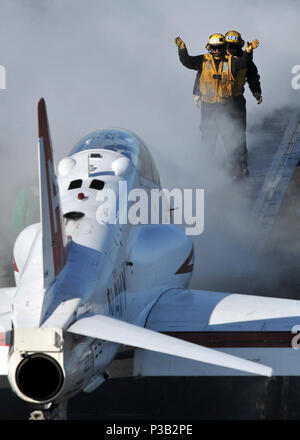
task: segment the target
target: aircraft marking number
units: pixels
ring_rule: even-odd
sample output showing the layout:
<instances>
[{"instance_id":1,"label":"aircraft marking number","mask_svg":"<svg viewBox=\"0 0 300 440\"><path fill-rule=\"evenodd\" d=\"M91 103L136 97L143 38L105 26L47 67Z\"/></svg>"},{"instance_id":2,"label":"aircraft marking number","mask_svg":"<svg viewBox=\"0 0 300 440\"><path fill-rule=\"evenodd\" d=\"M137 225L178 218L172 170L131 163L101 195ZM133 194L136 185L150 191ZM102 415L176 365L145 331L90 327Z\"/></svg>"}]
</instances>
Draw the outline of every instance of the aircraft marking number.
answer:
<instances>
[{"instance_id":1,"label":"aircraft marking number","mask_svg":"<svg viewBox=\"0 0 300 440\"><path fill-rule=\"evenodd\" d=\"M107 303L108 303L109 314L113 316L121 317L126 309L126 289L125 276L125 272L126 271L122 270L119 275L114 282L113 287L107 289L106 292Z\"/></svg>"}]
</instances>

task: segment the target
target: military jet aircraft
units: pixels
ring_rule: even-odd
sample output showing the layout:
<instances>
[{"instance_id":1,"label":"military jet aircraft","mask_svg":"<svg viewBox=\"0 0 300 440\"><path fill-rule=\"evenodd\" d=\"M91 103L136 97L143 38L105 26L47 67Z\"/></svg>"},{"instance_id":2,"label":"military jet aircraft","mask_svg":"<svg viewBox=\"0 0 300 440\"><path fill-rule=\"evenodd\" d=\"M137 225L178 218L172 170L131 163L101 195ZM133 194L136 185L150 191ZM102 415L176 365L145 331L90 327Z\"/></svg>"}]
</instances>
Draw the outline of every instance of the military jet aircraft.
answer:
<instances>
[{"instance_id":1,"label":"military jet aircraft","mask_svg":"<svg viewBox=\"0 0 300 440\"><path fill-rule=\"evenodd\" d=\"M16 287L0 288L0 375L7 375L12 390L22 399L36 406L44 418L65 418L67 399L82 391L91 392L106 380L108 367L122 345L136 347L138 351L135 368L141 374L160 374L160 364L154 361L156 353L170 359L167 370L172 374L186 374L185 365L192 361L192 375L238 374L270 376L275 375L299 374L299 353L291 347L292 335L291 330L300 315L300 302L290 300L215 292L188 290L193 270L194 257L192 240L179 226L162 222L155 224L133 224L127 220L128 206L121 203L120 184L127 195L138 188L150 195L152 191L161 191L160 178L153 160L144 143L134 134L124 129L113 128L98 130L87 135L74 147L69 156L63 158L55 169L45 99L38 102L38 138L40 213L40 222L26 227L15 241L13 261ZM116 195L116 199L104 200L103 193ZM161 361L161 373L167 374L165 361Z\"/></svg>"}]
</instances>

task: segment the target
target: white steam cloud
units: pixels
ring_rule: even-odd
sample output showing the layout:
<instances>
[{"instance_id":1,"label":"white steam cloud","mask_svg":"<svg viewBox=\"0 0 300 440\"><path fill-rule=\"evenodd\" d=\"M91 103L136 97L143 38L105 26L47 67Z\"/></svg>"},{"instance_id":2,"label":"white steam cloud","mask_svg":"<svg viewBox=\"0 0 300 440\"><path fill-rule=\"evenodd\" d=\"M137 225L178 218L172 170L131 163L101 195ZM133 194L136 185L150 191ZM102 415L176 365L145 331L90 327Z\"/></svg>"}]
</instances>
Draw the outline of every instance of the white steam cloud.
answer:
<instances>
[{"instance_id":1,"label":"white steam cloud","mask_svg":"<svg viewBox=\"0 0 300 440\"><path fill-rule=\"evenodd\" d=\"M0 63L6 68L7 90L0 90L0 142L3 215L1 221L2 230L10 230L12 197L18 184L37 168L37 137L36 108L38 99L43 96L46 100L56 162L70 151L78 140L92 130L112 126L123 127L133 131L145 141L153 155L159 169L163 186L169 188L206 188L209 211L205 226L218 224L222 211L222 218L231 232L235 231L237 241L244 239L247 228L247 203L242 192L234 186L219 167L208 167L206 155L201 148L199 127L200 113L193 105L192 90L196 72L186 69L180 64L174 39L179 34L185 42L191 55L205 53L205 45L210 34L235 29L241 32L246 42L258 37L262 45L254 52L254 59L260 74L264 101L259 107L247 89L248 125L260 123L264 117L279 108L296 105L300 92L291 88L291 70L293 65L299 64L299 20L300 6L297 1L243 1L233 0L229 3L217 0L212 3L200 0L109 0L0 0ZM204 266L209 271L225 270L222 265L224 260L222 253L214 260L214 255L218 254L218 241L213 241L208 229L207 239L204 235L196 240L196 255L200 262L196 267L195 279L198 283L197 269ZM216 156L225 155L219 144Z\"/></svg>"}]
</instances>

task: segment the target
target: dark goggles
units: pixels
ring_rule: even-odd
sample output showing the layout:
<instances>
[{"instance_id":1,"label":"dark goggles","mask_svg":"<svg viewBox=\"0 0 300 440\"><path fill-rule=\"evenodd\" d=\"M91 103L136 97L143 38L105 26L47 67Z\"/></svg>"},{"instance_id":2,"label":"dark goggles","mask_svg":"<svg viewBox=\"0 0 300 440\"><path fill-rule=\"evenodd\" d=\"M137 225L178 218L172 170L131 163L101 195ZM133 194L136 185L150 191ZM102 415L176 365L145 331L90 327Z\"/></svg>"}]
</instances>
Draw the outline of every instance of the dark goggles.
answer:
<instances>
[{"instance_id":1,"label":"dark goggles","mask_svg":"<svg viewBox=\"0 0 300 440\"><path fill-rule=\"evenodd\" d=\"M218 50L220 51L224 50L225 46L226 45L222 44L220 45L210 45L210 49L214 51Z\"/></svg>"}]
</instances>

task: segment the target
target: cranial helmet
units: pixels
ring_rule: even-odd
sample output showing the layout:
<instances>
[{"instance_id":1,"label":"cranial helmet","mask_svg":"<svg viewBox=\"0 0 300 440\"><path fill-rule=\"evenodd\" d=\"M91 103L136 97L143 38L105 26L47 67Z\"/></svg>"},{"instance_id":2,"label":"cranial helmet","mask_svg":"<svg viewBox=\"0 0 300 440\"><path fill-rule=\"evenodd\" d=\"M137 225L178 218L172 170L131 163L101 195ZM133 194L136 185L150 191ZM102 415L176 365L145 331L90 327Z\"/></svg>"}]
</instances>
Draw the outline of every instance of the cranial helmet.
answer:
<instances>
[{"instance_id":1,"label":"cranial helmet","mask_svg":"<svg viewBox=\"0 0 300 440\"><path fill-rule=\"evenodd\" d=\"M239 46L241 49L244 45L244 41L241 36L241 34L237 31L233 30L229 30L231 31L226 32L225 37L225 42L231 44L235 44Z\"/></svg>"},{"instance_id":2,"label":"cranial helmet","mask_svg":"<svg viewBox=\"0 0 300 440\"><path fill-rule=\"evenodd\" d=\"M211 45L214 46L220 46L225 45L225 39L224 35L217 33L216 34L212 34L209 38L208 42L206 46L206 49L209 50Z\"/></svg>"}]
</instances>

